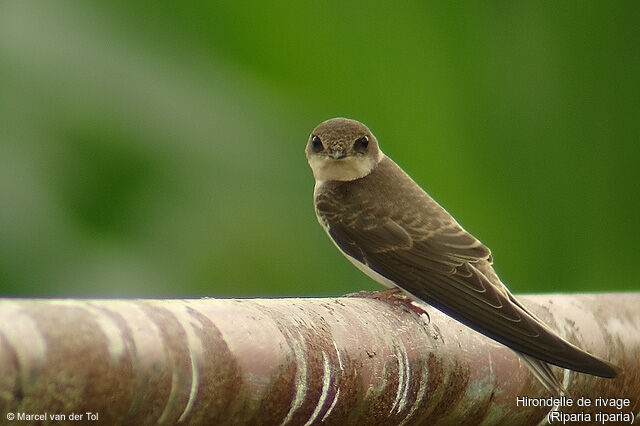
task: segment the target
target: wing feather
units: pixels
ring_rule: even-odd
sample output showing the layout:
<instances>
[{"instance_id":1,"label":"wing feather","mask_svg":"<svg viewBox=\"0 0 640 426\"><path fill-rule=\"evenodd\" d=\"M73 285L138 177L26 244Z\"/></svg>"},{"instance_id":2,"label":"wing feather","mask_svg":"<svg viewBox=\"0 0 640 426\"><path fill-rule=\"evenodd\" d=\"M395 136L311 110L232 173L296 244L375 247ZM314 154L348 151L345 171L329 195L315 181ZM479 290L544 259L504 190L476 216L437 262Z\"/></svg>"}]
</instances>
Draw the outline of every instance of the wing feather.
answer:
<instances>
[{"instance_id":1,"label":"wing feather","mask_svg":"<svg viewBox=\"0 0 640 426\"><path fill-rule=\"evenodd\" d=\"M384 199L374 202L362 192L363 185L357 186L346 184L319 191L316 201L317 214L325 224L330 235L343 251L419 299L423 300L470 327L522 353L562 367L608 377L616 376L614 367L563 340L522 306L501 283L493 270L490 250L462 228L455 220L388 159L391 164L385 163L382 167L395 167L406 179L400 182L379 179L364 185L376 185ZM403 185L403 198L398 195L397 184Z\"/></svg>"}]
</instances>

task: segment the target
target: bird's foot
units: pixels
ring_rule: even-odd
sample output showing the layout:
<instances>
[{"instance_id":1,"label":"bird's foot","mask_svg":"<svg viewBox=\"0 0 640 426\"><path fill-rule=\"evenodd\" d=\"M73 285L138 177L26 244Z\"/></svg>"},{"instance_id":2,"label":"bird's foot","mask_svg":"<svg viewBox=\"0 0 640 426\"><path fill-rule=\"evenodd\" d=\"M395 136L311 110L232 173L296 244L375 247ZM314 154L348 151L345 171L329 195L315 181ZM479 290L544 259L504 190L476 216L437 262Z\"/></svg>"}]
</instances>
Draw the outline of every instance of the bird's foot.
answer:
<instances>
[{"instance_id":1,"label":"bird's foot","mask_svg":"<svg viewBox=\"0 0 640 426\"><path fill-rule=\"evenodd\" d=\"M347 297L369 298L383 301L393 305L400 305L415 313L419 316L426 315L429 320L430 320L429 314L421 307L412 300L407 294L403 293L402 289L398 287L373 292L363 291L347 294Z\"/></svg>"}]
</instances>

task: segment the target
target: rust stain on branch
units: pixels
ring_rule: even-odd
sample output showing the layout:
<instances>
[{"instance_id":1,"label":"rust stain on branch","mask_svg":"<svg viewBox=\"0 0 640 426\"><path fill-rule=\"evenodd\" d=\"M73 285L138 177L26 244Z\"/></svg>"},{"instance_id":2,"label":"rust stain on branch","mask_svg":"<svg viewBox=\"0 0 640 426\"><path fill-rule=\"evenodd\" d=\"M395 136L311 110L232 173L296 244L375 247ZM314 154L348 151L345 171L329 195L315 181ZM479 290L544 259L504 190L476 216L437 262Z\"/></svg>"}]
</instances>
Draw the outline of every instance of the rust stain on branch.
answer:
<instances>
[{"instance_id":1,"label":"rust stain on branch","mask_svg":"<svg viewBox=\"0 0 640 426\"><path fill-rule=\"evenodd\" d=\"M346 297L328 299L45 300L0 299L0 423L9 413L38 414L98 413L101 424L331 425L508 424L535 425L546 416L551 407L518 403L517 397L546 398L550 396L509 349L470 330L430 307L426 316L376 299ZM629 398L627 407L561 407L566 415L579 412L595 415L599 412L640 414L640 294L522 296L522 300L539 317L573 343L620 366L623 371L617 379L609 380L572 372L562 376L573 398ZM38 424L42 421L25 419L20 424Z\"/></svg>"}]
</instances>

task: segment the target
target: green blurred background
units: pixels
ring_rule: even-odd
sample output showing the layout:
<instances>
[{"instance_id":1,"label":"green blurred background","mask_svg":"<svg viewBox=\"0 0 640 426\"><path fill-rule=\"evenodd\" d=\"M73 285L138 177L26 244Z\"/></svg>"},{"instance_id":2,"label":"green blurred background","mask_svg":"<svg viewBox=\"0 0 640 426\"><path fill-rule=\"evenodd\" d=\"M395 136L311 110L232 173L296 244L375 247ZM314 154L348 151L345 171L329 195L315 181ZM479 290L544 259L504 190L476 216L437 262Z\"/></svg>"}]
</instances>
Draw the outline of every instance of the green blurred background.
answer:
<instances>
[{"instance_id":1,"label":"green blurred background","mask_svg":"<svg viewBox=\"0 0 640 426\"><path fill-rule=\"evenodd\" d=\"M342 258L317 223L312 206L312 177L302 153L309 133L321 121L334 116L352 117L368 124L386 152L468 229L493 250L497 270L514 292L638 291L640 144L640 31L637 2L346 2L239 2L113 1L103 4L75 1L38 2L0 0L0 294L6 296L193 296L334 295L379 287Z\"/></svg>"}]
</instances>

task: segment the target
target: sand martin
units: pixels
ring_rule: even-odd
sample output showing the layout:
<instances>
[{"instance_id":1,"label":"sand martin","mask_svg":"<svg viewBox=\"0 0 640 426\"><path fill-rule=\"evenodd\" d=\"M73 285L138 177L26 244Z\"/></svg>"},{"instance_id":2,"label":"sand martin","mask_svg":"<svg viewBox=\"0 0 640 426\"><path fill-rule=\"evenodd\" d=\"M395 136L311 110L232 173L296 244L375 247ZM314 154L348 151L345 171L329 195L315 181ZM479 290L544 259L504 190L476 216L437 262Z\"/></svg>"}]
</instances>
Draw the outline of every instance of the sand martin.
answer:
<instances>
[{"instance_id":1,"label":"sand martin","mask_svg":"<svg viewBox=\"0 0 640 426\"><path fill-rule=\"evenodd\" d=\"M547 363L571 370L609 378L616 377L617 368L611 364L595 357L564 340L523 306L509 291L494 271L492 254L489 249L460 226L453 217L416 184L405 172L380 150L377 140L367 127L358 121L342 118L324 121L313 130L306 147L306 157L315 177L314 204L318 220L342 254L358 268L379 283L390 288L398 287L414 299L425 302L473 329L509 347L521 357L546 388L559 395L565 391Z\"/></svg>"}]
</instances>

